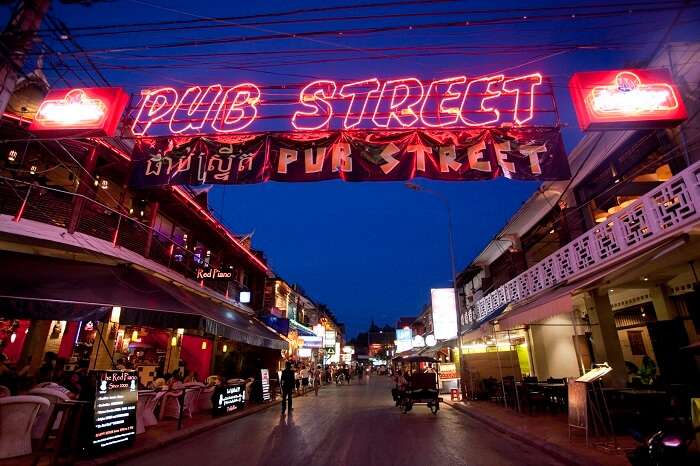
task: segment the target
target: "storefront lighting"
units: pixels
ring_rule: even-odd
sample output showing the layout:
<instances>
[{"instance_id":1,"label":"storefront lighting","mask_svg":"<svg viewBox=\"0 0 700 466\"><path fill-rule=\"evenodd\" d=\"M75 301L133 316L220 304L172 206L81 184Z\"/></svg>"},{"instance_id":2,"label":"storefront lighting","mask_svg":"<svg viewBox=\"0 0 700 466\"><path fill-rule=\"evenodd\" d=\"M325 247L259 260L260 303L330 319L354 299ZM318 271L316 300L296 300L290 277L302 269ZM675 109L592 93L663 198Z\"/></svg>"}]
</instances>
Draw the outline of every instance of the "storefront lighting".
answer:
<instances>
[{"instance_id":1,"label":"storefront lighting","mask_svg":"<svg viewBox=\"0 0 700 466\"><path fill-rule=\"evenodd\" d=\"M122 308L119 306L113 306L112 309L110 316L110 322L115 323L119 323L120 319L120 315Z\"/></svg>"},{"instance_id":2,"label":"storefront lighting","mask_svg":"<svg viewBox=\"0 0 700 466\"><path fill-rule=\"evenodd\" d=\"M435 336L432 334L425 336L425 344L428 346L434 346L437 342Z\"/></svg>"},{"instance_id":3,"label":"storefront lighting","mask_svg":"<svg viewBox=\"0 0 700 466\"><path fill-rule=\"evenodd\" d=\"M139 337L138 331L136 330L135 329L132 333L131 338L132 341L137 341Z\"/></svg>"},{"instance_id":4,"label":"storefront lighting","mask_svg":"<svg viewBox=\"0 0 700 466\"><path fill-rule=\"evenodd\" d=\"M14 331L10 336L10 343L14 343L16 339L16 334Z\"/></svg>"},{"instance_id":5,"label":"storefront lighting","mask_svg":"<svg viewBox=\"0 0 700 466\"><path fill-rule=\"evenodd\" d=\"M644 277L641 279L645 282L646 282L650 279L648 277Z\"/></svg>"},{"instance_id":6,"label":"storefront lighting","mask_svg":"<svg viewBox=\"0 0 700 466\"><path fill-rule=\"evenodd\" d=\"M171 338L171 342L170 342L172 347L178 346L177 345L177 338L178 337L174 336Z\"/></svg>"},{"instance_id":7,"label":"storefront lighting","mask_svg":"<svg viewBox=\"0 0 700 466\"><path fill-rule=\"evenodd\" d=\"M99 176L99 175L95 177L97 178L95 178L93 183L95 187L98 187L99 185Z\"/></svg>"},{"instance_id":8,"label":"storefront lighting","mask_svg":"<svg viewBox=\"0 0 700 466\"><path fill-rule=\"evenodd\" d=\"M203 340L201 345L201 349L204 350L208 349L207 348L207 342L204 340Z\"/></svg>"},{"instance_id":9,"label":"storefront lighting","mask_svg":"<svg viewBox=\"0 0 700 466\"><path fill-rule=\"evenodd\" d=\"M8 161L10 162L14 162L16 159L18 154L17 151L14 150L10 150L8 154Z\"/></svg>"},{"instance_id":10,"label":"storefront lighting","mask_svg":"<svg viewBox=\"0 0 700 466\"><path fill-rule=\"evenodd\" d=\"M36 165L32 165L29 171L31 175L32 175L36 174L37 170L38 169Z\"/></svg>"},{"instance_id":11,"label":"storefront lighting","mask_svg":"<svg viewBox=\"0 0 700 466\"><path fill-rule=\"evenodd\" d=\"M228 348L226 344L224 344L222 350L225 354L227 352Z\"/></svg>"},{"instance_id":12,"label":"storefront lighting","mask_svg":"<svg viewBox=\"0 0 700 466\"><path fill-rule=\"evenodd\" d=\"M104 179L102 180L100 185L101 189L105 190L109 188L109 184L108 180Z\"/></svg>"},{"instance_id":13,"label":"storefront lighting","mask_svg":"<svg viewBox=\"0 0 700 466\"><path fill-rule=\"evenodd\" d=\"M144 215L144 210L140 210L140 216L143 217Z\"/></svg>"},{"instance_id":14,"label":"storefront lighting","mask_svg":"<svg viewBox=\"0 0 700 466\"><path fill-rule=\"evenodd\" d=\"M184 328L178 328L176 332L179 335L184 335Z\"/></svg>"},{"instance_id":15,"label":"storefront lighting","mask_svg":"<svg viewBox=\"0 0 700 466\"><path fill-rule=\"evenodd\" d=\"M129 214L132 215L134 211L134 209L132 208L129 209Z\"/></svg>"},{"instance_id":16,"label":"storefront lighting","mask_svg":"<svg viewBox=\"0 0 700 466\"><path fill-rule=\"evenodd\" d=\"M239 302L246 304L251 302L251 295L250 291L241 291L239 297Z\"/></svg>"}]
</instances>

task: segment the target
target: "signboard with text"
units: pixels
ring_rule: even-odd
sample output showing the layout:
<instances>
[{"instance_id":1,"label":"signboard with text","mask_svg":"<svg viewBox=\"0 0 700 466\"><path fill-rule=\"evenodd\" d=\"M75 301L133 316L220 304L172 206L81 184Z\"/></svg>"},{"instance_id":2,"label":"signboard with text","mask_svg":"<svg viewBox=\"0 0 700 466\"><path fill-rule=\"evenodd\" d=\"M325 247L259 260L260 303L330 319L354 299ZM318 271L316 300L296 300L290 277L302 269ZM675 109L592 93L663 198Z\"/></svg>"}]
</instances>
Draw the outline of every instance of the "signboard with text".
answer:
<instances>
[{"instance_id":1,"label":"signboard with text","mask_svg":"<svg viewBox=\"0 0 700 466\"><path fill-rule=\"evenodd\" d=\"M245 385L240 384L238 385L222 385L215 388L213 400L213 415L224 415L243 408L245 404Z\"/></svg>"},{"instance_id":2,"label":"signboard with text","mask_svg":"<svg viewBox=\"0 0 700 466\"><path fill-rule=\"evenodd\" d=\"M270 401L271 397L270 388L270 382L269 373L268 369L261 369L262 398L264 402Z\"/></svg>"},{"instance_id":3,"label":"signboard with text","mask_svg":"<svg viewBox=\"0 0 700 466\"><path fill-rule=\"evenodd\" d=\"M104 450L116 447L127 446L134 440L136 433L136 410L138 395L137 373L133 371L116 371L96 371L96 385L94 407L94 433L92 444L93 450Z\"/></svg>"},{"instance_id":4,"label":"signboard with text","mask_svg":"<svg viewBox=\"0 0 700 466\"><path fill-rule=\"evenodd\" d=\"M439 340L445 340L453 338L457 335L457 320L454 288L442 288L440 289L431 289L431 300L433 327L435 338Z\"/></svg>"},{"instance_id":5,"label":"signboard with text","mask_svg":"<svg viewBox=\"0 0 700 466\"><path fill-rule=\"evenodd\" d=\"M669 71L664 69L633 70L622 70L575 73L568 84L580 126L584 130L654 128L672 126L686 119L687 113L679 92Z\"/></svg>"}]
</instances>

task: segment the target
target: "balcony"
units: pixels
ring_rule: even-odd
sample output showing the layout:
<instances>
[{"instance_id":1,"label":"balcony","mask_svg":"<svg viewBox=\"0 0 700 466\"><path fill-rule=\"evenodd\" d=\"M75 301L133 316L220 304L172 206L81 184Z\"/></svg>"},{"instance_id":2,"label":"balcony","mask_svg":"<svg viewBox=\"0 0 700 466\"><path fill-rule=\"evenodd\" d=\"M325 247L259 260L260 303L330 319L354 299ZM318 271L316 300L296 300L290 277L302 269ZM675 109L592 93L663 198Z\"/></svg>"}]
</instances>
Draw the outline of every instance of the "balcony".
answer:
<instances>
[{"instance_id":1,"label":"balcony","mask_svg":"<svg viewBox=\"0 0 700 466\"><path fill-rule=\"evenodd\" d=\"M146 249L149 233L149 227L140 221L85 196L55 188L4 178L0 182L0 213L20 220L16 222L6 221L0 230L9 233L30 235L38 239L54 240L60 238L70 238L63 242L77 247L111 255L123 259L139 257L137 261L153 270L157 268L181 275L187 281L192 282L197 266L192 252L181 246L172 239L154 231L148 256ZM229 288L227 282L211 282L207 287L211 290L224 296L228 290L237 297L242 286L235 284ZM76 227L75 235L65 235L73 212L76 199L83 199L83 205ZM39 222L56 228L39 229L31 226L27 232L18 231L25 221ZM175 256L181 256L182 260L177 260ZM92 238L103 241L96 242Z\"/></svg>"},{"instance_id":2,"label":"balcony","mask_svg":"<svg viewBox=\"0 0 700 466\"><path fill-rule=\"evenodd\" d=\"M610 216L604 221L479 300L474 304L473 321L482 322L504 306L534 297L544 291L585 276L650 248L668 238L686 232L700 221L700 162L696 162L656 188L648 192L627 207Z\"/></svg>"}]
</instances>

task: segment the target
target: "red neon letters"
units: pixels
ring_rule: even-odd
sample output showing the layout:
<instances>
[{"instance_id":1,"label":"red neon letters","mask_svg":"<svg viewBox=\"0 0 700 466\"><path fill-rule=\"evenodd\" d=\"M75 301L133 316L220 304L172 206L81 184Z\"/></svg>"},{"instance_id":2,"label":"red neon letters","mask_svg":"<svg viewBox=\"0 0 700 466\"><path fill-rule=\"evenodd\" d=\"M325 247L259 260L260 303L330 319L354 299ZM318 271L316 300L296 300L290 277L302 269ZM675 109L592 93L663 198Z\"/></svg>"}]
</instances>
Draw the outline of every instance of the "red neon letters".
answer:
<instances>
[{"instance_id":1,"label":"red neon letters","mask_svg":"<svg viewBox=\"0 0 700 466\"><path fill-rule=\"evenodd\" d=\"M179 134L187 131L201 133L210 130L216 133L229 133L241 131L256 120L261 93L260 89L252 83L243 83L229 88L224 93L222 84L211 85L204 92L200 86L190 87L181 94L176 90L169 87L146 91L140 105L132 125L132 132L138 136L146 136L153 124L168 122L170 133Z\"/></svg>"},{"instance_id":2,"label":"red neon letters","mask_svg":"<svg viewBox=\"0 0 700 466\"><path fill-rule=\"evenodd\" d=\"M295 130L304 131L332 129L334 119L342 120L342 129L403 128L433 127L446 128L495 126L503 124L522 126L534 119L536 111L535 104L536 89L543 83L542 75L536 73L507 79L503 74L471 79L463 75L425 83L414 77L383 81L375 78L340 85L332 80L316 80L303 87L298 96L297 108L292 115L291 124ZM136 113L132 128L135 135L144 136L155 132L152 125L167 126L170 134L234 133L245 130L258 118L261 90L253 84L245 83L226 88L219 84L207 87L193 86L183 92L167 87L145 92Z\"/></svg>"}]
</instances>

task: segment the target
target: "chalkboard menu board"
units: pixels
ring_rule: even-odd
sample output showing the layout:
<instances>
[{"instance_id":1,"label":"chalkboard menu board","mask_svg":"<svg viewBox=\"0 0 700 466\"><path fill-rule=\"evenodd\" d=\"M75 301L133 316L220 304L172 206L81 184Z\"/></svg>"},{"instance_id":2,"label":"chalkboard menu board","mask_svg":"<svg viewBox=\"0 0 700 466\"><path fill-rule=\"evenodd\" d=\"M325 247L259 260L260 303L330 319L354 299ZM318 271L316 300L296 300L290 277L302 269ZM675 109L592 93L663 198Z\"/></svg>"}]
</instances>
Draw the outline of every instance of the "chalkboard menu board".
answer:
<instances>
[{"instance_id":1,"label":"chalkboard menu board","mask_svg":"<svg viewBox=\"0 0 700 466\"><path fill-rule=\"evenodd\" d=\"M137 380L138 376L135 371L96 371L96 385L94 407L94 436L92 442L93 450L104 450L118 446L129 446L136 434L136 410L138 394Z\"/></svg>"},{"instance_id":2,"label":"chalkboard menu board","mask_svg":"<svg viewBox=\"0 0 700 466\"><path fill-rule=\"evenodd\" d=\"M245 403L245 385L220 385L222 386L217 386L214 392L214 397L212 401L214 415L224 415L243 408Z\"/></svg>"},{"instance_id":3,"label":"chalkboard menu board","mask_svg":"<svg viewBox=\"0 0 700 466\"><path fill-rule=\"evenodd\" d=\"M269 373L268 369L261 369L262 392L263 401L266 402L271 399L270 390L270 384Z\"/></svg>"}]
</instances>

